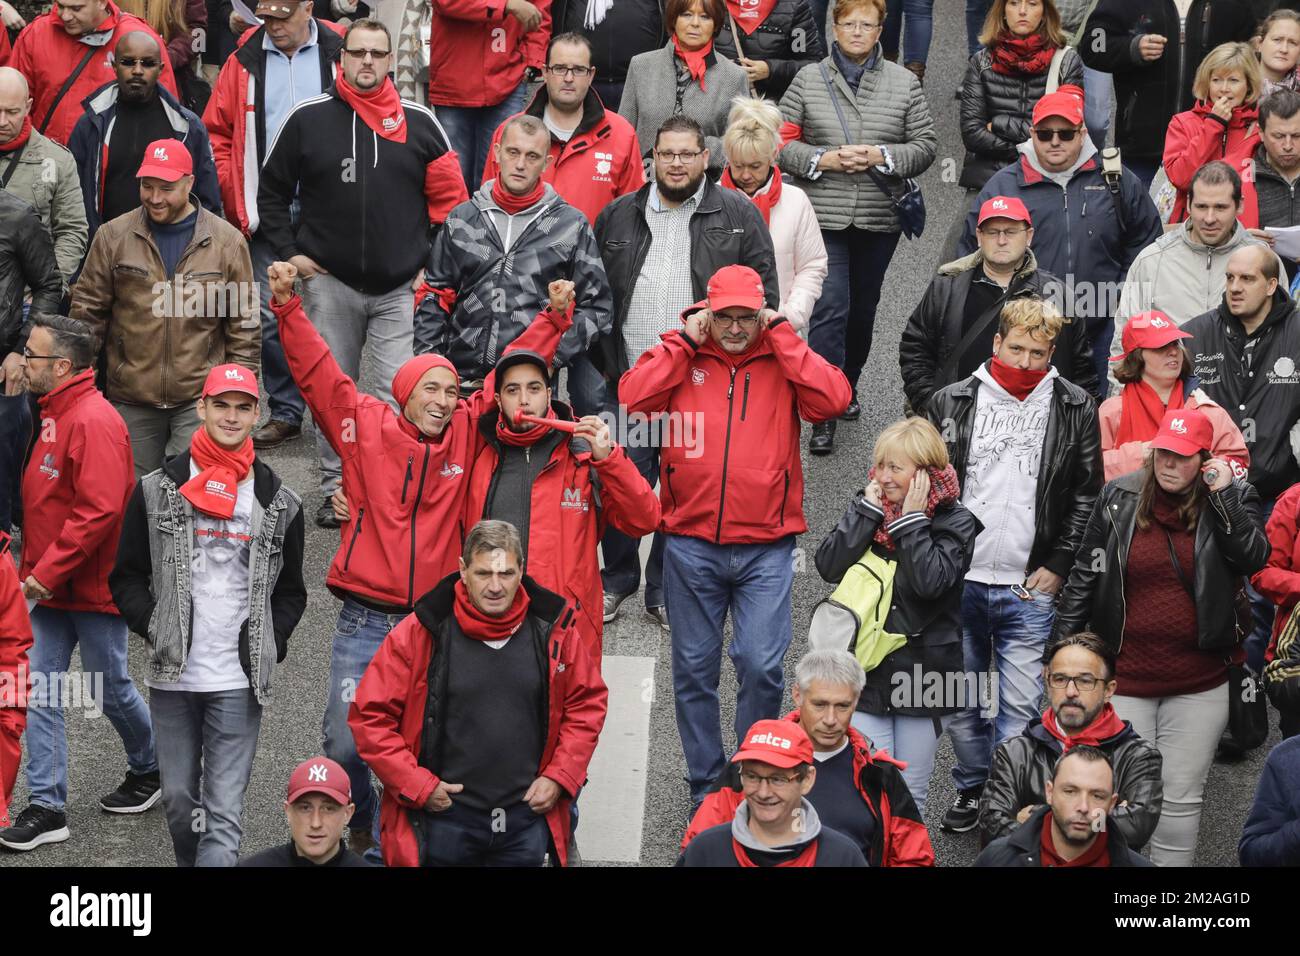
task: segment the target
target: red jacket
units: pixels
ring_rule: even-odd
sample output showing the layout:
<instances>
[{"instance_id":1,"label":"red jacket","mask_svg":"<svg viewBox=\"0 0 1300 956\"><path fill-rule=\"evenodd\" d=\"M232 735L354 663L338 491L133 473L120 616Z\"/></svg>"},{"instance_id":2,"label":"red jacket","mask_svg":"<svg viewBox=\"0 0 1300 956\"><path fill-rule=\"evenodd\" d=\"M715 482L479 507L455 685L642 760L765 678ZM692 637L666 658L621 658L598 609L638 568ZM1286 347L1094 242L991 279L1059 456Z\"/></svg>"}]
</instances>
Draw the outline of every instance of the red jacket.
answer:
<instances>
[{"instance_id":1,"label":"red jacket","mask_svg":"<svg viewBox=\"0 0 1300 956\"><path fill-rule=\"evenodd\" d=\"M7 730L14 739L20 735L26 723L27 665L28 652L32 644L32 632L26 603L10 551L11 540L7 534L0 533L0 749L4 746L3 736ZM4 787L0 784L0 817L3 813L5 799ZM17 760L10 770L16 770Z\"/></svg>"},{"instance_id":2,"label":"red jacket","mask_svg":"<svg viewBox=\"0 0 1300 956\"><path fill-rule=\"evenodd\" d=\"M19 35L7 65L17 69L28 78L33 105L31 114L34 127L62 145L67 145L72 129L83 113L82 101L100 87L116 79L111 63L111 54L119 39L127 33L137 31L145 32L157 40L161 49L165 49L165 44L145 21L131 14L122 12L109 0L107 4L108 16L101 31L92 35L97 38L112 30L105 43L93 47L83 42L86 37L72 37L66 32L60 19L53 11L34 19ZM92 48L96 52L59 103L49 125L41 128L58 92L86 55ZM160 81L173 95L179 94L169 57L164 56Z\"/></svg>"},{"instance_id":3,"label":"red jacket","mask_svg":"<svg viewBox=\"0 0 1300 956\"><path fill-rule=\"evenodd\" d=\"M419 763L423 727L439 728L442 713L427 713L429 671L436 645L446 638L447 621L452 617L453 584L458 575L450 575L418 603L415 611L391 631L368 666L348 713L358 753L384 784L381 812L381 843L386 866L417 866L420 846L408 810L423 808L440 779ZM567 865L571 801L586 781L587 769L605 719L608 694L597 665L587 653L574 625L573 614L560 597L523 578L531 601L529 616L547 630L545 656L548 667L548 708L545 743L538 773L557 782L563 793L547 816L557 860Z\"/></svg>"},{"instance_id":4,"label":"red jacket","mask_svg":"<svg viewBox=\"0 0 1300 956\"><path fill-rule=\"evenodd\" d=\"M1261 142L1255 107L1242 106L1234 109L1232 118L1226 124L1213 114L1210 104L1198 100L1191 110L1176 114L1170 122L1166 135L1163 162L1168 180L1179 190L1170 220L1171 224L1181 222L1187 217L1187 191L1196 172L1206 163L1222 159L1244 176L1251 162L1255 149Z\"/></svg>"},{"instance_id":5,"label":"red jacket","mask_svg":"<svg viewBox=\"0 0 1300 956\"><path fill-rule=\"evenodd\" d=\"M430 441L382 400L359 391L354 381L343 373L296 297L283 305L273 303L289 369L312 412L313 420L342 459L342 485L352 516L342 525L340 545L325 580L334 593L346 592L388 605L408 607L458 566L463 534L461 523L469 470L482 439L475 423L490 401L482 391L459 403L439 440ZM552 359L562 334L571 326L571 316L555 316L548 307L507 350L528 349ZM490 375L484 387L491 396L492 380Z\"/></svg>"},{"instance_id":6,"label":"red jacket","mask_svg":"<svg viewBox=\"0 0 1300 956\"><path fill-rule=\"evenodd\" d=\"M41 423L22 483L24 534L21 579L32 575L55 596L41 605L67 610L118 614L108 586L108 576L114 565L125 508L135 486L133 455L127 428L120 415L94 386L94 370L89 368L40 398Z\"/></svg>"},{"instance_id":7,"label":"red jacket","mask_svg":"<svg viewBox=\"0 0 1300 956\"><path fill-rule=\"evenodd\" d=\"M905 766L883 750L871 755L865 738L850 726L848 734L853 753L854 781L860 795L876 819L876 831L867 861L872 866L897 867L925 867L934 865L935 860L930 838L900 770ZM697 810L681 840L682 851L700 833L714 826L730 822L742 800L737 765L731 764ZM786 715L785 719L798 722L798 710Z\"/></svg>"},{"instance_id":8,"label":"red jacket","mask_svg":"<svg viewBox=\"0 0 1300 956\"><path fill-rule=\"evenodd\" d=\"M815 423L835 418L847 408L852 393L844 373L824 360L783 320L763 331L750 351L732 359L710 338L698 348L681 330L663 334L661 344L647 351L619 380L618 394L630 413L670 412L661 453L661 500L664 504L662 531L726 544L771 542L807 530L803 509L803 479L800 455L800 417ZM699 303L689 308L683 317L703 306Z\"/></svg>"},{"instance_id":9,"label":"red jacket","mask_svg":"<svg viewBox=\"0 0 1300 956\"><path fill-rule=\"evenodd\" d=\"M1259 592L1277 605L1272 634L1266 658L1272 661L1278 637L1300 599L1300 484L1295 484L1279 496L1264 529L1271 548L1266 566L1252 576L1252 583Z\"/></svg>"},{"instance_id":10,"label":"red jacket","mask_svg":"<svg viewBox=\"0 0 1300 956\"><path fill-rule=\"evenodd\" d=\"M519 86L526 66L541 68L545 65L545 53L551 30L551 0L532 0L543 17L539 27L527 35L515 17L506 14L506 0L430 0L432 11L429 76L429 100L431 105L472 108L498 105Z\"/></svg>"},{"instance_id":11,"label":"red jacket","mask_svg":"<svg viewBox=\"0 0 1300 956\"><path fill-rule=\"evenodd\" d=\"M561 595L577 611L575 626L592 658L599 664L602 655L603 593L597 549L606 528L610 524L629 536L637 539L656 530L661 515L658 497L619 445L602 461L594 461L584 441L577 450L569 442L559 442L531 488L528 552L536 558L528 563L528 574L542 586ZM479 420L483 441L471 468L464 523L468 528L482 518L500 457L500 443L494 436L500 412L494 410ZM557 417L571 418L566 407L558 406Z\"/></svg>"},{"instance_id":12,"label":"red jacket","mask_svg":"<svg viewBox=\"0 0 1300 956\"><path fill-rule=\"evenodd\" d=\"M563 199L583 213L592 225L601 212L614 198L638 190L646 181L635 129L619 114L607 111L594 90L589 90L584 105L583 119L568 141L563 143L552 137L550 153L552 160L543 173L543 180L552 184ZM544 85L523 113L542 119L547 101L547 92ZM483 182L495 179L500 171L493 147L488 153L482 177ZM499 142L504 123L493 134L492 147Z\"/></svg>"}]
</instances>

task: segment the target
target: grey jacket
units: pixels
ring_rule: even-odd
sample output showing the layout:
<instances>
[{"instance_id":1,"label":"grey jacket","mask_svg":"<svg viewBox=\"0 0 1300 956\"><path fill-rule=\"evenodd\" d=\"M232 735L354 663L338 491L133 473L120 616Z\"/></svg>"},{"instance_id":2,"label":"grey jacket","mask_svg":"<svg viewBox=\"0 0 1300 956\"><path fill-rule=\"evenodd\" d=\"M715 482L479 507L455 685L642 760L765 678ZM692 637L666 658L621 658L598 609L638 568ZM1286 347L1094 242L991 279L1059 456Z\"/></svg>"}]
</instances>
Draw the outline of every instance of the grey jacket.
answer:
<instances>
[{"instance_id":1,"label":"grey jacket","mask_svg":"<svg viewBox=\"0 0 1300 956\"><path fill-rule=\"evenodd\" d=\"M709 167L720 170L724 162L721 137L725 131L733 97L748 94L747 74L740 66L725 58L710 52L702 89L700 84L692 81L686 86L679 110L677 106L677 80L679 64L671 40L665 47L632 57L618 112L633 125L644 158L651 152L659 126L671 116L680 113L694 119L702 127L710 155Z\"/></svg>"},{"instance_id":2,"label":"grey jacket","mask_svg":"<svg viewBox=\"0 0 1300 956\"><path fill-rule=\"evenodd\" d=\"M76 162L68 149L33 129L5 190L32 205L51 238L59 270L65 282L69 282L79 268L87 248L88 227ZM0 171L7 173L10 160L6 156L0 163Z\"/></svg>"},{"instance_id":3,"label":"grey jacket","mask_svg":"<svg viewBox=\"0 0 1300 956\"><path fill-rule=\"evenodd\" d=\"M192 641L191 546L194 539L194 509L178 490L190 478L190 456L186 451L138 481L125 513L116 564L108 579L114 601L132 631L144 635L149 650L148 678L158 682L176 682L184 672ZM305 610L306 591L302 576L304 529L301 500L261 459L255 459L248 615L240 632L239 659L259 704L269 701L274 665L285 658L288 639Z\"/></svg>"},{"instance_id":4,"label":"grey jacket","mask_svg":"<svg viewBox=\"0 0 1300 956\"><path fill-rule=\"evenodd\" d=\"M788 143L779 153L779 168L795 177L811 201L823 230L842 230L851 225L872 231L897 232L901 230L888 198L867 174L811 171L820 151L848 144L881 146L888 151L898 177L917 177L930 166L936 157L937 137L921 84L914 74L880 55L864 73L855 96L831 55L820 61L828 70L851 137L846 140L819 64L805 66L796 76L780 104L784 119L802 129L801 137Z\"/></svg>"}]
</instances>

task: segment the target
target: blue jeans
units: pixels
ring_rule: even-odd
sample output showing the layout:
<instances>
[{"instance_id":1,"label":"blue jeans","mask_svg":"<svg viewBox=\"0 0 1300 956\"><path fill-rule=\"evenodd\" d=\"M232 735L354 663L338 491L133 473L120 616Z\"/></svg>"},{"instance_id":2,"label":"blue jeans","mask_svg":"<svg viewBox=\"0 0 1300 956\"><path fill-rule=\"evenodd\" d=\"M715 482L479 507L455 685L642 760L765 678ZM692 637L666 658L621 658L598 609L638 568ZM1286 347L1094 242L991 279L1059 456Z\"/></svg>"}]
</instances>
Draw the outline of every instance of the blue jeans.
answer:
<instances>
[{"instance_id":1,"label":"blue jeans","mask_svg":"<svg viewBox=\"0 0 1300 956\"><path fill-rule=\"evenodd\" d=\"M32 432L32 419L28 393L24 393L12 396L0 395L0 532L8 533L14 523L21 523L21 480L27 448Z\"/></svg>"},{"instance_id":2,"label":"blue jeans","mask_svg":"<svg viewBox=\"0 0 1300 956\"><path fill-rule=\"evenodd\" d=\"M717 545L691 537L668 535L664 555L664 587L668 615L672 626L672 672L677 723L686 760L692 801L698 803L726 765L718 697L725 618L730 610L734 630L729 650L738 681L735 722L737 741L756 720L779 717L784 685L782 661L792 639L791 590L793 579L793 535L765 544Z\"/></svg>"},{"instance_id":3,"label":"blue jeans","mask_svg":"<svg viewBox=\"0 0 1300 956\"><path fill-rule=\"evenodd\" d=\"M356 809L349 826L358 830L372 829L378 818L378 799L372 784L370 770L358 754L351 729L347 722L348 711L366 669L388 634L406 615L386 614L366 608L351 598L345 598L337 622L331 659L327 701L322 724L323 749L326 756L336 761L348 772Z\"/></svg>"},{"instance_id":4,"label":"blue jeans","mask_svg":"<svg viewBox=\"0 0 1300 956\"><path fill-rule=\"evenodd\" d=\"M1011 593L1010 587L966 581L962 603L964 663L968 672L985 676L996 666L996 681L989 699L990 708L996 701L996 718L983 717L980 707L967 708L954 715L947 728L956 758L953 776L958 789L980 788L986 781L995 745L1022 733L1028 723L1041 715L1042 656L1055 619L1054 596L1031 590L1032 599L1024 601Z\"/></svg>"},{"instance_id":5,"label":"blue jeans","mask_svg":"<svg viewBox=\"0 0 1300 956\"><path fill-rule=\"evenodd\" d=\"M983 29L986 18L991 5L991 0L966 0L966 10L967 54L968 58L981 48L979 36Z\"/></svg>"},{"instance_id":6,"label":"blue jeans","mask_svg":"<svg viewBox=\"0 0 1300 956\"><path fill-rule=\"evenodd\" d=\"M1161 165L1160 161L1155 159L1134 158L1122 157L1124 167L1138 177L1145 189L1149 189Z\"/></svg>"},{"instance_id":7,"label":"blue jeans","mask_svg":"<svg viewBox=\"0 0 1300 956\"><path fill-rule=\"evenodd\" d=\"M852 726L869 739L873 751L885 750L892 756L908 764L901 773L922 816L924 816L929 787L940 737L951 720L951 716L937 717L878 715L856 711L851 718Z\"/></svg>"},{"instance_id":8,"label":"blue jeans","mask_svg":"<svg viewBox=\"0 0 1300 956\"><path fill-rule=\"evenodd\" d=\"M279 337L277 321L269 306L271 295L270 285L266 278L268 266L279 257L259 232L250 239L250 250L254 279L260 283L261 313L261 363L263 382L271 419L301 426L305 411L305 402L290 373Z\"/></svg>"},{"instance_id":9,"label":"blue jeans","mask_svg":"<svg viewBox=\"0 0 1300 956\"><path fill-rule=\"evenodd\" d=\"M74 647L80 646L83 673L89 680L95 708L106 716L122 740L131 773L144 774L159 770L148 709L129 675L127 663L128 626L120 616L94 612L74 612L36 606L30 616L35 639L28 658L33 685L28 707L26 742L29 758L27 774L32 803L62 812L67 800L67 747L62 690L70 686L65 682ZM37 681L43 692L38 694Z\"/></svg>"},{"instance_id":10,"label":"blue jeans","mask_svg":"<svg viewBox=\"0 0 1300 956\"><path fill-rule=\"evenodd\" d=\"M494 818L494 814L457 806L453 798L452 807L446 811L423 814L424 827L422 865L433 867L541 867L550 842L550 832L545 816L534 813L525 802L507 809L503 822Z\"/></svg>"},{"instance_id":11,"label":"blue jeans","mask_svg":"<svg viewBox=\"0 0 1300 956\"><path fill-rule=\"evenodd\" d=\"M641 564L639 552L639 540L628 536L610 525L601 540L604 564L601 574L604 592L612 594L629 595L639 590L641 579ZM655 532L645 570L645 607L650 608L664 606L663 576L665 535L661 532ZM659 479L659 448L644 441L635 441L625 444L625 451L642 476L653 490Z\"/></svg>"},{"instance_id":12,"label":"blue jeans","mask_svg":"<svg viewBox=\"0 0 1300 956\"><path fill-rule=\"evenodd\" d=\"M1112 75L1083 66L1083 82L1085 94L1085 123L1094 144L1098 149L1105 148L1114 98Z\"/></svg>"},{"instance_id":13,"label":"blue jeans","mask_svg":"<svg viewBox=\"0 0 1300 956\"><path fill-rule=\"evenodd\" d=\"M815 352L844 372L856 396L858 380L870 352L877 308L886 271L899 241L901 233L872 232L851 226L841 230L822 230L828 256L828 273L810 321L808 343Z\"/></svg>"},{"instance_id":14,"label":"blue jeans","mask_svg":"<svg viewBox=\"0 0 1300 956\"><path fill-rule=\"evenodd\" d=\"M1097 398L1099 403L1107 397L1109 382L1108 376L1113 366L1109 359L1111 341L1114 330L1114 320L1112 316L1099 325L1088 327L1087 331L1089 336L1093 362L1098 378Z\"/></svg>"},{"instance_id":15,"label":"blue jeans","mask_svg":"<svg viewBox=\"0 0 1300 956\"><path fill-rule=\"evenodd\" d=\"M527 84L522 79L518 86L499 105L484 107L457 107L438 105L433 108L436 116L458 156L467 188L471 195L479 188L490 145L496 130L507 118L521 111L524 105Z\"/></svg>"},{"instance_id":16,"label":"blue jeans","mask_svg":"<svg viewBox=\"0 0 1300 956\"><path fill-rule=\"evenodd\" d=\"M250 688L213 692L171 691L151 687L149 705L158 739L158 755L164 807L178 867L235 865L242 835L242 808L254 761L262 710Z\"/></svg>"},{"instance_id":17,"label":"blue jeans","mask_svg":"<svg viewBox=\"0 0 1300 956\"><path fill-rule=\"evenodd\" d=\"M585 354L579 354L568 367L566 374L566 385L569 402L572 406L575 416L598 415L606 406L606 383L604 377L594 366Z\"/></svg>"},{"instance_id":18,"label":"blue jeans","mask_svg":"<svg viewBox=\"0 0 1300 956\"><path fill-rule=\"evenodd\" d=\"M887 0L887 13L881 41L885 51L896 55L899 48L900 33L903 39L903 63L926 62L931 41L933 20L933 0ZM906 21L906 31L902 30L904 17Z\"/></svg>"}]
</instances>

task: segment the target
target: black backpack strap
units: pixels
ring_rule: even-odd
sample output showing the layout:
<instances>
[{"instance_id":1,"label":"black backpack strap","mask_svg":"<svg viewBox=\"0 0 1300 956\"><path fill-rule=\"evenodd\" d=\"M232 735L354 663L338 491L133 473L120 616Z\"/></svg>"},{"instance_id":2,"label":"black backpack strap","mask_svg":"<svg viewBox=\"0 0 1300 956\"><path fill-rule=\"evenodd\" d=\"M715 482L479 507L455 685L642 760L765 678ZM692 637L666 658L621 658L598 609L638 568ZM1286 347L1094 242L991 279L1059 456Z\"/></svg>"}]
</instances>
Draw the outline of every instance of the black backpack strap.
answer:
<instances>
[{"instance_id":1,"label":"black backpack strap","mask_svg":"<svg viewBox=\"0 0 1300 956\"><path fill-rule=\"evenodd\" d=\"M93 57L104 48L96 46L88 49L86 53L59 90L51 103L45 116L37 128L38 132L44 134L58 106Z\"/></svg>"}]
</instances>

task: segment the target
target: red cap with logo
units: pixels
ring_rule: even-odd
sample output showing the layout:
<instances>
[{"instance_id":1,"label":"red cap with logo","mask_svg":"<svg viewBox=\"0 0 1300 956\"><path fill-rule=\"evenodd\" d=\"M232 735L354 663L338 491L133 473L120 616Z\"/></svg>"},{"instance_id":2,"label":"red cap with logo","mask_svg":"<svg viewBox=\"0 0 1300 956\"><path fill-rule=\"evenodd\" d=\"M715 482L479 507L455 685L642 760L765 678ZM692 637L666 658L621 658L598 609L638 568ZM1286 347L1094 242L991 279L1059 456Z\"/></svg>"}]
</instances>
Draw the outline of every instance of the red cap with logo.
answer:
<instances>
[{"instance_id":1,"label":"red cap with logo","mask_svg":"<svg viewBox=\"0 0 1300 956\"><path fill-rule=\"evenodd\" d=\"M1150 442L1150 447L1154 449L1163 449L1182 456L1196 455L1203 451L1209 451L1213 441L1213 428L1208 418L1197 409L1182 408L1167 410L1156 435Z\"/></svg>"},{"instance_id":2,"label":"red cap with logo","mask_svg":"<svg viewBox=\"0 0 1300 956\"><path fill-rule=\"evenodd\" d=\"M1122 342L1123 354L1118 357L1112 357L1110 361L1115 362L1120 361L1137 348L1158 349L1180 339L1194 337L1189 333L1181 330L1169 316L1159 310L1151 310L1134 315L1125 326L1122 333Z\"/></svg>"},{"instance_id":3,"label":"red cap with logo","mask_svg":"<svg viewBox=\"0 0 1300 956\"><path fill-rule=\"evenodd\" d=\"M193 174L193 163L191 155L184 143L175 139L156 140L149 144L144 153L142 164L136 174L137 178L155 178L170 182L176 182L184 176Z\"/></svg>"},{"instance_id":4,"label":"red cap with logo","mask_svg":"<svg viewBox=\"0 0 1300 956\"><path fill-rule=\"evenodd\" d=\"M707 289L707 304L714 313L730 307L741 307L757 310L764 306L765 294L761 278L755 270L746 266L737 264L724 267L715 272L709 281Z\"/></svg>"},{"instance_id":5,"label":"red cap with logo","mask_svg":"<svg viewBox=\"0 0 1300 956\"><path fill-rule=\"evenodd\" d=\"M249 369L237 364L226 364L213 367L206 378L201 397L205 398L229 392L240 392L257 399L261 399L256 377Z\"/></svg>"},{"instance_id":6,"label":"red cap with logo","mask_svg":"<svg viewBox=\"0 0 1300 956\"><path fill-rule=\"evenodd\" d=\"M287 802L292 803L307 793L318 793L331 797L343 806L352 802L350 780L348 774L340 764L333 760L323 756L317 756L304 761L296 767L290 778L287 793Z\"/></svg>"},{"instance_id":7,"label":"red cap with logo","mask_svg":"<svg viewBox=\"0 0 1300 956\"><path fill-rule=\"evenodd\" d=\"M1042 120L1051 117L1062 117L1075 126L1081 125L1084 118L1084 90L1076 85L1067 84L1059 87L1057 91L1041 97L1035 105L1032 115L1032 121L1035 126Z\"/></svg>"},{"instance_id":8,"label":"red cap with logo","mask_svg":"<svg viewBox=\"0 0 1300 956\"><path fill-rule=\"evenodd\" d=\"M984 202L980 209L977 226L982 226L987 220L995 218L1004 218L1032 225L1031 216L1023 202L1016 197L995 196Z\"/></svg>"},{"instance_id":9,"label":"red cap with logo","mask_svg":"<svg viewBox=\"0 0 1300 956\"><path fill-rule=\"evenodd\" d=\"M792 768L806 763L811 764L814 759L812 742L801 726L793 721L777 719L759 720L749 728L739 749L732 759L733 764L748 760L758 761L782 768Z\"/></svg>"}]
</instances>

